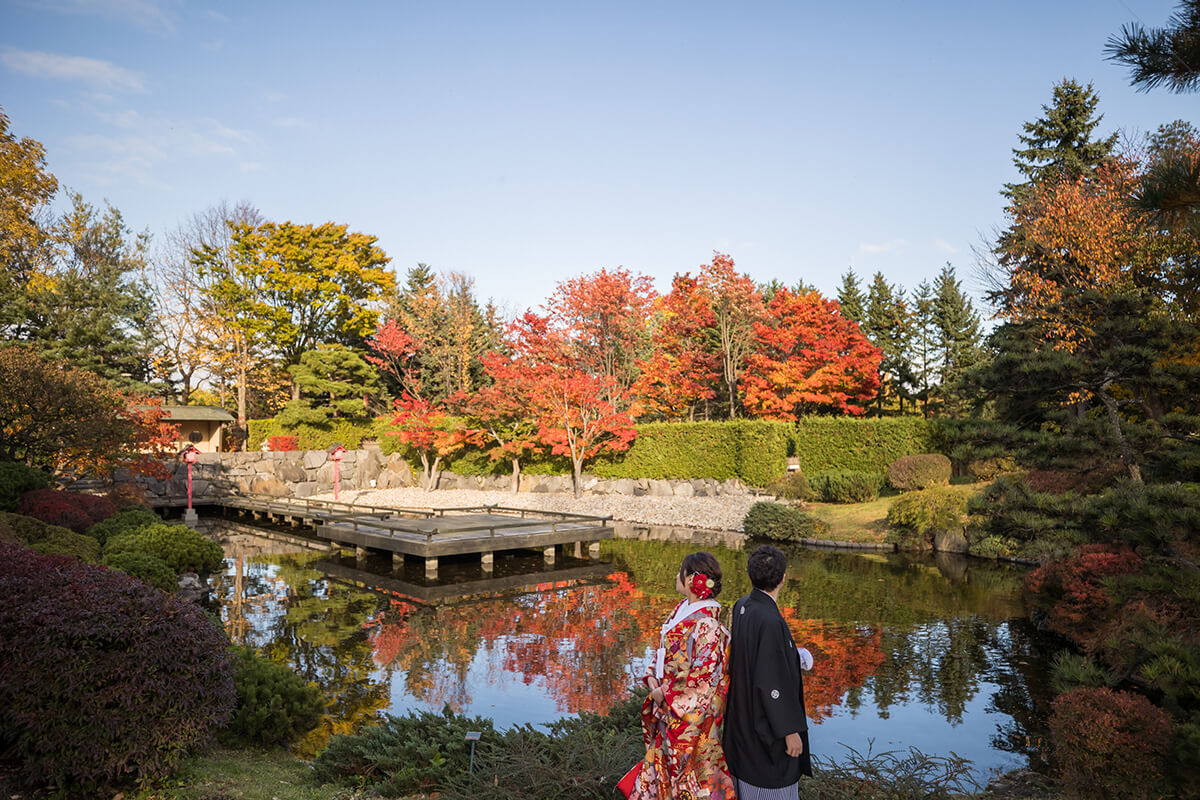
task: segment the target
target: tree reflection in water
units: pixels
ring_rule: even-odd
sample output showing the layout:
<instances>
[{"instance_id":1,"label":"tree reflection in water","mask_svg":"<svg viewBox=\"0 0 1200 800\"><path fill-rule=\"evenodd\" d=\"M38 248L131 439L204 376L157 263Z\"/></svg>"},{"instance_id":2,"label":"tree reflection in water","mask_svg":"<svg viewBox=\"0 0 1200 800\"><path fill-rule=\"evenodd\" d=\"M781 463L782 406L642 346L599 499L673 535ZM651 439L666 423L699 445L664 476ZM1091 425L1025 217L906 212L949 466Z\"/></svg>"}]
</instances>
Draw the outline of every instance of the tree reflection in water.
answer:
<instances>
[{"instance_id":1,"label":"tree reflection in water","mask_svg":"<svg viewBox=\"0 0 1200 800\"><path fill-rule=\"evenodd\" d=\"M487 701L516 683L538 691L562 713L601 712L628 693L647 664L661 624L678 600L672 586L682 556L701 548L691 544L618 540L603 543L602 558L613 567L606 580L542 584L524 592L472 597L431 607L405 597L333 583L316 566L320 553L249 557L216 581L228 630L323 687L330 704L321 727L302 743L305 753L319 750L331 734L351 730L384 709L399 713L414 707L481 713ZM813 651L816 666L806 678L807 713L815 723L869 708L881 720L897 707L919 707L956 726L983 689L991 693L988 709L1001 717L991 748L1037 758L1037 733L1045 721L1039 711L1045 666L1026 626L1008 621L1021 618L1020 570L974 562L935 568L928 559L797 550L789 551L791 566L779 603L797 642ZM725 571L724 606L751 590L745 574L745 552L710 546Z\"/></svg>"}]
</instances>

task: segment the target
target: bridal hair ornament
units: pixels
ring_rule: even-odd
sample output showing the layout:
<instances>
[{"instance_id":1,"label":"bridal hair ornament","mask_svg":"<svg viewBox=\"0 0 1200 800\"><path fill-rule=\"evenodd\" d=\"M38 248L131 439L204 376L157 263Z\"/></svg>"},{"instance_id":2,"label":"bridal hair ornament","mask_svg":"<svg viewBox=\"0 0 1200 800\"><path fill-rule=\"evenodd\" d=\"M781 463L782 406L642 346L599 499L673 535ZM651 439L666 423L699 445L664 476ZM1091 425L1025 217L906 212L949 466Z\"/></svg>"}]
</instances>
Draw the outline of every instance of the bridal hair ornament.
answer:
<instances>
[{"instance_id":1,"label":"bridal hair ornament","mask_svg":"<svg viewBox=\"0 0 1200 800\"><path fill-rule=\"evenodd\" d=\"M706 599L712 595L715 584L711 578L703 573L692 573L689 583L689 587L694 595L700 599Z\"/></svg>"}]
</instances>

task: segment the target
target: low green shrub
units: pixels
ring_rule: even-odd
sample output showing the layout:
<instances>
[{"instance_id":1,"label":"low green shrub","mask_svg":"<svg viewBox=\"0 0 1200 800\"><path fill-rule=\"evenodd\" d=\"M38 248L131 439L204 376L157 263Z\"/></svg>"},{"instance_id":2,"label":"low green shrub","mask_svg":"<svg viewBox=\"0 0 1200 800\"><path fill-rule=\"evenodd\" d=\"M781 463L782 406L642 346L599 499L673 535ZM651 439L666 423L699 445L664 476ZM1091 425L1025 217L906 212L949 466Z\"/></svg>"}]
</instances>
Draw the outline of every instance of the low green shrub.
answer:
<instances>
[{"instance_id":1,"label":"low green shrub","mask_svg":"<svg viewBox=\"0 0 1200 800\"><path fill-rule=\"evenodd\" d=\"M405 716L385 715L381 723L354 734L334 736L313 762L313 777L317 782L369 787L382 794L402 796L437 789L455 775L468 771L470 746L464 737L469 730L481 733L480 747L493 744L500 738L489 718L460 716L446 706L441 714L426 712L411 712Z\"/></svg>"},{"instance_id":2,"label":"low green shrub","mask_svg":"<svg viewBox=\"0 0 1200 800\"><path fill-rule=\"evenodd\" d=\"M305 681L289 668L258 655L252 647L234 647L235 669L234 682L237 695L237 706L232 720L217 736L223 744L237 746L270 746L287 744L316 726L321 718L325 703L318 687Z\"/></svg>"},{"instance_id":3,"label":"low green shrub","mask_svg":"<svg viewBox=\"0 0 1200 800\"><path fill-rule=\"evenodd\" d=\"M943 486L903 494L893 500L888 509L887 522L894 527L907 529L922 535L939 531L948 531L962 528L966 521L969 490L964 491L964 487Z\"/></svg>"},{"instance_id":4,"label":"low green shrub","mask_svg":"<svg viewBox=\"0 0 1200 800\"><path fill-rule=\"evenodd\" d=\"M1011 558L1017 554L1015 543L1010 540L995 536L986 536L980 539L972 538L971 529L968 529L968 552L972 555L982 558L998 559L1003 558Z\"/></svg>"},{"instance_id":5,"label":"low green shrub","mask_svg":"<svg viewBox=\"0 0 1200 800\"><path fill-rule=\"evenodd\" d=\"M1115 682L1113 676L1093 658L1087 655L1074 653L1064 650L1056 654L1051 664L1051 685L1055 693L1059 694L1078 688L1092 688L1109 687Z\"/></svg>"},{"instance_id":6,"label":"low green shrub","mask_svg":"<svg viewBox=\"0 0 1200 800\"><path fill-rule=\"evenodd\" d=\"M838 470L814 474L810 480L812 498L823 502L840 503L849 503L866 502L877 499L884 483L884 477L877 473Z\"/></svg>"},{"instance_id":7,"label":"low green shrub","mask_svg":"<svg viewBox=\"0 0 1200 800\"><path fill-rule=\"evenodd\" d=\"M887 480L890 485L899 490L919 490L949 483L952 469L950 459L940 454L922 454L898 458L887 468Z\"/></svg>"},{"instance_id":8,"label":"low green shrub","mask_svg":"<svg viewBox=\"0 0 1200 800\"><path fill-rule=\"evenodd\" d=\"M814 777L802 781L802 797L806 800L947 800L951 798L975 797L982 788L974 778L970 761L953 754L947 757L928 755L913 747L905 751L887 751L874 754L870 749L864 754L846 745L849 754L841 760L814 758Z\"/></svg>"},{"instance_id":9,"label":"low green shrub","mask_svg":"<svg viewBox=\"0 0 1200 800\"><path fill-rule=\"evenodd\" d=\"M966 468L967 475L977 482L989 482L1004 474L1016 471L1018 467L1014 458L1007 456L981 458L969 462Z\"/></svg>"},{"instance_id":10,"label":"low green shrub","mask_svg":"<svg viewBox=\"0 0 1200 800\"><path fill-rule=\"evenodd\" d=\"M102 545L106 544L108 540L118 535L131 532L156 525L163 524L163 519L149 509L138 506L129 506L110 517L93 525L86 530L86 534L97 540Z\"/></svg>"},{"instance_id":11,"label":"low green shrub","mask_svg":"<svg viewBox=\"0 0 1200 800\"><path fill-rule=\"evenodd\" d=\"M797 541L818 536L828 531L828 525L814 516L790 507L772 502L760 501L752 505L743 521L743 530L749 537L781 541Z\"/></svg>"},{"instance_id":12,"label":"low green shrub","mask_svg":"<svg viewBox=\"0 0 1200 800\"><path fill-rule=\"evenodd\" d=\"M69 796L111 797L119 784L164 776L188 748L204 740L230 717L235 699L228 640L199 609L121 573L59 556L41 556L20 545L0 542L0 634L7 644L0 650L0 736L25 785Z\"/></svg>"},{"instance_id":13,"label":"low green shrub","mask_svg":"<svg viewBox=\"0 0 1200 800\"><path fill-rule=\"evenodd\" d=\"M1141 695L1102 688L1079 688L1058 696L1053 702L1049 725L1053 764L1069 796L1084 798L1156 798L1165 796L1167 759L1172 745L1171 725L1167 714Z\"/></svg>"},{"instance_id":14,"label":"low green shrub","mask_svg":"<svg viewBox=\"0 0 1200 800\"><path fill-rule=\"evenodd\" d=\"M149 553L130 551L112 553L103 559L103 565L125 573L161 590L168 592L176 591L178 586L176 573L161 559Z\"/></svg>"},{"instance_id":15,"label":"low green shrub","mask_svg":"<svg viewBox=\"0 0 1200 800\"><path fill-rule=\"evenodd\" d=\"M52 481L51 476L45 471L14 462L6 461L0 461L0 511L11 512L16 511L22 495L33 490L49 488Z\"/></svg>"},{"instance_id":16,"label":"low green shrub","mask_svg":"<svg viewBox=\"0 0 1200 800\"><path fill-rule=\"evenodd\" d=\"M778 499L793 500L804 500L809 498L810 492L810 484L803 472L797 470L776 479L767 484L766 489Z\"/></svg>"},{"instance_id":17,"label":"low green shrub","mask_svg":"<svg viewBox=\"0 0 1200 800\"><path fill-rule=\"evenodd\" d=\"M47 523L35 518L13 513L0 512L0 541L8 541L26 545L37 552L49 555L67 555L89 563L97 563L100 559L100 547L92 538L55 525Z\"/></svg>"},{"instance_id":18,"label":"low green shrub","mask_svg":"<svg viewBox=\"0 0 1200 800\"><path fill-rule=\"evenodd\" d=\"M220 545L182 524L169 524L161 522L155 525L144 527L114 536L107 541L104 550L105 557L128 551L149 553L158 557L178 574L185 572L210 573L220 567L223 561L223 554Z\"/></svg>"}]
</instances>

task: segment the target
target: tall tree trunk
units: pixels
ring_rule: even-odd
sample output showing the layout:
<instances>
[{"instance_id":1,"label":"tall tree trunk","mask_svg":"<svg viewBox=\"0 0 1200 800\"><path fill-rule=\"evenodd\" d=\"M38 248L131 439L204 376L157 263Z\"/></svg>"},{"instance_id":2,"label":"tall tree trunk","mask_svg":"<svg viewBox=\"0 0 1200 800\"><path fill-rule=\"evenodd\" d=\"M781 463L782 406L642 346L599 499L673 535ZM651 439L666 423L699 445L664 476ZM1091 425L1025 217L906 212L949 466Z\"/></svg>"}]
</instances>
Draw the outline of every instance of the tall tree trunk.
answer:
<instances>
[{"instance_id":1,"label":"tall tree trunk","mask_svg":"<svg viewBox=\"0 0 1200 800\"><path fill-rule=\"evenodd\" d=\"M514 495L519 492L520 478L520 465L519 458L511 458L512 468L511 491Z\"/></svg>"},{"instance_id":2,"label":"tall tree trunk","mask_svg":"<svg viewBox=\"0 0 1200 800\"><path fill-rule=\"evenodd\" d=\"M241 449L246 452L248 444L247 413L247 386L248 382L247 373L248 350L245 346L244 340L240 339L237 346L238 350L237 413L237 424L242 433Z\"/></svg>"},{"instance_id":3,"label":"tall tree trunk","mask_svg":"<svg viewBox=\"0 0 1200 800\"><path fill-rule=\"evenodd\" d=\"M582 489L582 458L573 458L573 493L575 498L578 499L581 497Z\"/></svg>"},{"instance_id":4,"label":"tall tree trunk","mask_svg":"<svg viewBox=\"0 0 1200 800\"><path fill-rule=\"evenodd\" d=\"M1142 476L1131 446L1123 431L1116 400L1109 394L1108 389L1112 381L1107 379L1097 392L1107 411L1111 432L1119 447L1122 462L1128 472L1131 479L1138 484L1143 484Z\"/></svg>"}]
</instances>

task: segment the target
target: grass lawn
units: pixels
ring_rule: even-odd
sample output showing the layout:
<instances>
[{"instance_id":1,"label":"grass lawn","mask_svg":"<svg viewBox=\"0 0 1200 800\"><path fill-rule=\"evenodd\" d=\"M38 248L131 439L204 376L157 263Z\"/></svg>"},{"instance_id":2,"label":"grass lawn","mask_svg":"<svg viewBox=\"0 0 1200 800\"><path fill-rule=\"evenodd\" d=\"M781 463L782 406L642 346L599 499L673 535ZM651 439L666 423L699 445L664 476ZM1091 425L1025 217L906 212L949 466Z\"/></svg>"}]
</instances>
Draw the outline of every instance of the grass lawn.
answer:
<instances>
[{"instance_id":1,"label":"grass lawn","mask_svg":"<svg viewBox=\"0 0 1200 800\"><path fill-rule=\"evenodd\" d=\"M833 541L842 541L860 543L884 543L888 528L886 517L888 508L895 495L862 503L842 504L811 502L807 504L807 510L828 524L830 529L818 538Z\"/></svg>"},{"instance_id":2,"label":"grass lawn","mask_svg":"<svg viewBox=\"0 0 1200 800\"><path fill-rule=\"evenodd\" d=\"M309 780L310 766L283 749L270 751L217 749L208 753L191 756L183 762L172 778L155 788L146 790L134 796L134 800L355 800L377 797L373 793L331 786L316 787Z\"/></svg>"}]
</instances>

